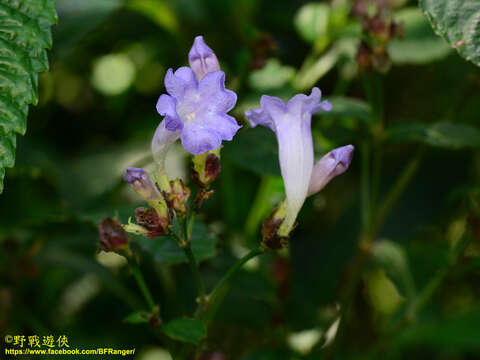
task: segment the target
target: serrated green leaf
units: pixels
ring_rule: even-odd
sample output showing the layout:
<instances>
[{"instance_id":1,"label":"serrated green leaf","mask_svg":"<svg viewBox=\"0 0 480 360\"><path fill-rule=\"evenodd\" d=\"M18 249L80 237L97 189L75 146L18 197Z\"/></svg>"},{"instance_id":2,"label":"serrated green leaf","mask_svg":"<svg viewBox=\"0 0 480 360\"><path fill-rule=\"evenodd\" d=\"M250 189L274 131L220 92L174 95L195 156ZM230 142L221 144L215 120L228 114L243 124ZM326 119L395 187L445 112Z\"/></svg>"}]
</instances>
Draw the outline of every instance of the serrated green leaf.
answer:
<instances>
[{"instance_id":1,"label":"serrated green leaf","mask_svg":"<svg viewBox=\"0 0 480 360\"><path fill-rule=\"evenodd\" d=\"M171 264L184 262L188 261L184 252L178 245L174 238L170 236L163 236L151 239L140 237L137 240L140 246L154 257L155 261ZM207 227L203 223L196 222L194 225L191 238L191 245L193 253L197 262L203 261L212 257L216 254L216 242L219 240L214 236L208 233Z\"/></svg>"},{"instance_id":2,"label":"serrated green leaf","mask_svg":"<svg viewBox=\"0 0 480 360\"><path fill-rule=\"evenodd\" d=\"M430 22L435 32L447 40L451 47L455 48L461 56L479 66L480 66L480 2L469 0L420 0L419 4L426 17Z\"/></svg>"},{"instance_id":3,"label":"serrated green leaf","mask_svg":"<svg viewBox=\"0 0 480 360\"><path fill-rule=\"evenodd\" d=\"M390 56L393 62L397 64L425 64L443 58L451 52L451 49L445 41L435 35L428 22L417 7L408 7L395 13L395 21L402 24L405 30L405 37L393 39L388 46Z\"/></svg>"},{"instance_id":4,"label":"serrated green leaf","mask_svg":"<svg viewBox=\"0 0 480 360\"><path fill-rule=\"evenodd\" d=\"M16 133L25 134L28 109L28 104L36 104L38 100L38 77L37 73L48 69L48 63L46 49L51 47L52 39L50 27L57 21L57 17L54 0L0 0L0 184L0 194L3 190L3 179L5 172L5 168L14 166L15 146L15 139Z\"/></svg>"},{"instance_id":5,"label":"serrated green leaf","mask_svg":"<svg viewBox=\"0 0 480 360\"><path fill-rule=\"evenodd\" d=\"M177 318L167 323L166 325L162 326L162 330L166 335L175 340L197 344L206 336L206 330L205 326L201 321L187 318Z\"/></svg>"},{"instance_id":6,"label":"serrated green leaf","mask_svg":"<svg viewBox=\"0 0 480 360\"><path fill-rule=\"evenodd\" d=\"M390 127L386 133L387 140L407 142L418 142L427 144L432 146L453 149L459 149L471 147L480 147L480 130L474 127L464 124L460 124L441 122L430 125L426 124L418 123L402 124Z\"/></svg>"}]
</instances>

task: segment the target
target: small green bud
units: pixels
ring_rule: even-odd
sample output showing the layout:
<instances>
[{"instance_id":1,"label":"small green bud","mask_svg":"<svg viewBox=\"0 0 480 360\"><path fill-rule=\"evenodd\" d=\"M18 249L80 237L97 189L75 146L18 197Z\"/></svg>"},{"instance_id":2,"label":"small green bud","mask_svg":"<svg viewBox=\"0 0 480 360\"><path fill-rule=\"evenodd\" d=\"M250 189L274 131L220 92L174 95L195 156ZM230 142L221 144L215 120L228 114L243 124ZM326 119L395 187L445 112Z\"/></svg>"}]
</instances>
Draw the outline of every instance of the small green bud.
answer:
<instances>
[{"instance_id":1,"label":"small green bud","mask_svg":"<svg viewBox=\"0 0 480 360\"><path fill-rule=\"evenodd\" d=\"M220 157L220 153L221 147L217 148L219 149L209 151L193 157L193 179L198 186L202 187L208 187L219 175L221 170Z\"/></svg>"}]
</instances>

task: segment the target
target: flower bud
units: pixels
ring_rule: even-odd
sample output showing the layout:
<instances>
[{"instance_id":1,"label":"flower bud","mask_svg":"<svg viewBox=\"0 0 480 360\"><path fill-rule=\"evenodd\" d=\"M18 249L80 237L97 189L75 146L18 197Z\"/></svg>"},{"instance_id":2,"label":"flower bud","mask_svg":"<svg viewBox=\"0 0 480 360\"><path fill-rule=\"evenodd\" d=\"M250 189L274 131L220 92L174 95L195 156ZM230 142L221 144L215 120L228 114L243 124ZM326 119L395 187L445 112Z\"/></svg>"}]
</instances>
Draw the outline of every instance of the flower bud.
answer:
<instances>
[{"instance_id":1,"label":"flower bud","mask_svg":"<svg viewBox=\"0 0 480 360\"><path fill-rule=\"evenodd\" d=\"M156 210L160 218L169 218L169 214L168 207L164 198L156 186L152 181L148 172L141 168L128 167L124 175L125 179L136 192L151 206Z\"/></svg>"},{"instance_id":2,"label":"flower bud","mask_svg":"<svg viewBox=\"0 0 480 360\"><path fill-rule=\"evenodd\" d=\"M168 196L169 205L179 214L186 214L187 210L185 205L189 198L191 191L188 187L184 185L183 181L180 179L176 179L170 182L171 190Z\"/></svg>"},{"instance_id":3,"label":"flower bud","mask_svg":"<svg viewBox=\"0 0 480 360\"><path fill-rule=\"evenodd\" d=\"M313 195L322 189L330 180L346 171L350 165L353 155L354 148L351 144L341 147L332 150L321 158L314 167L311 176L308 191L308 195Z\"/></svg>"},{"instance_id":4,"label":"flower bud","mask_svg":"<svg viewBox=\"0 0 480 360\"><path fill-rule=\"evenodd\" d=\"M162 235L166 234L171 224L171 217L169 213L168 216L159 216L158 212L152 208L140 207L135 210L134 214L137 224L141 227L147 230L146 237L153 238Z\"/></svg>"},{"instance_id":5,"label":"flower bud","mask_svg":"<svg viewBox=\"0 0 480 360\"><path fill-rule=\"evenodd\" d=\"M104 218L98 225L99 239L102 250L107 252L111 251L123 254L129 254L130 251L129 246L129 237L125 230L124 230L119 222L110 218Z\"/></svg>"},{"instance_id":6,"label":"flower bud","mask_svg":"<svg viewBox=\"0 0 480 360\"><path fill-rule=\"evenodd\" d=\"M195 183L201 187L208 187L219 175L221 170L220 157L220 147L219 149L208 151L199 155L195 155L193 158L193 179Z\"/></svg>"},{"instance_id":7,"label":"flower bud","mask_svg":"<svg viewBox=\"0 0 480 360\"><path fill-rule=\"evenodd\" d=\"M199 81L208 73L220 70L219 62L215 54L211 48L206 44L202 36L197 36L194 41L193 45L189 53L189 63L190 67L194 72L196 76L198 81Z\"/></svg>"}]
</instances>

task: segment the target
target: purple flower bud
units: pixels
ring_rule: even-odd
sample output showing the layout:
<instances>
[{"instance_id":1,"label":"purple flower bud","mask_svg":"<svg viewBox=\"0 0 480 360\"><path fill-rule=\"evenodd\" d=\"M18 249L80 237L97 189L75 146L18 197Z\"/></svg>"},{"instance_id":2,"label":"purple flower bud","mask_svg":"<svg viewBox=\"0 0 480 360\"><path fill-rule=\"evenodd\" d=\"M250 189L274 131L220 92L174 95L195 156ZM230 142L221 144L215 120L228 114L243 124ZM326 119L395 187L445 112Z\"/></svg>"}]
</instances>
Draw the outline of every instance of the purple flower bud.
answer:
<instances>
[{"instance_id":1,"label":"purple flower bud","mask_svg":"<svg viewBox=\"0 0 480 360\"><path fill-rule=\"evenodd\" d=\"M199 81L208 73L220 70L219 62L215 54L211 48L204 42L203 36L197 36L194 41L193 45L189 53L189 64L191 68L194 72L196 76L198 81Z\"/></svg>"},{"instance_id":2,"label":"purple flower bud","mask_svg":"<svg viewBox=\"0 0 480 360\"><path fill-rule=\"evenodd\" d=\"M141 168L128 167L125 173L124 178L137 193L139 195L145 200L149 202L161 199L161 195L157 188L152 181L148 172Z\"/></svg>"},{"instance_id":3,"label":"purple flower bud","mask_svg":"<svg viewBox=\"0 0 480 360\"><path fill-rule=\"evenodd\" d=\"M118 222L110 218L105 218L98 224L99 238L102 250L105 251L123 252L128 253L129 236L126 232Z\"/></svg>"},{"instance_id":4,"label":"purple flower bud","mask_svg":"<svg viewBox=\"0 0 480 360\"><path fill-rule=\"evenodd\" d=\"M347 170L352 160L354 148L353 145L347 145L342 147L334 149L322 157L313 168L308 190L308 196L312 195L318 192L332 179L336 176L341 174Z\"/></svg>"}]
</instances>

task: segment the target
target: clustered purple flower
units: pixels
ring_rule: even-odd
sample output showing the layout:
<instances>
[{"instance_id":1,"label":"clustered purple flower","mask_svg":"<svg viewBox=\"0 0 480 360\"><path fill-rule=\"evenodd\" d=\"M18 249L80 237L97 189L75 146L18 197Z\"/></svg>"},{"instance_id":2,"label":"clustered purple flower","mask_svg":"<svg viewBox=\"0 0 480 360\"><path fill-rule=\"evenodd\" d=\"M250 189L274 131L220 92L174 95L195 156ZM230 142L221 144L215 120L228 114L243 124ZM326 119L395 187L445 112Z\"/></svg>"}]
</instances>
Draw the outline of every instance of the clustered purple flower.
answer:
<instances>
[{"instance_id":1,"label":"clustered purple flower","mask_svg":"<svg viewBox=\"0 0 480 360\"><path fill-rule=\"evenodd\" d=\"M240 127L235 119L227 114L236 105L237 97L234 92L225 88L225 73L221 71L217 57L211 48L206 45L202 36L197 36L189 53L189 67L181 67L175 71L168 69L165 78L165 86L167 93L160 96L156 105L157 111L163 118L156 131L152 141L152 151L159 174L163 174L165 157L169 146L178 139L189 153L197 155L219 148L224 140L231 141ZM270 128L277 136L280 166L286 192L286 215L278 234L288 236L306 197L320 191L331 179L347 170L351 161L354 149L351 144L333 150L325 155L314 166L314 155L311 128L311 115L321 111L330 111L332 106L328 101L321 101L321 91L315 87L309 96L302 94L297 94L286 103L279 98L266 95L261 96L261 108L244 112L253 127L260 125ZM148 175L138 169L128 168L125 177L135 190L145 198L160 195Z\"/></svg>"}]
</instances>

